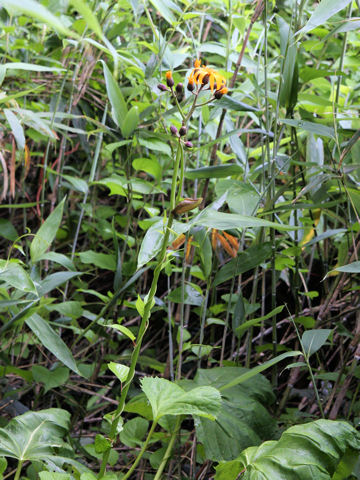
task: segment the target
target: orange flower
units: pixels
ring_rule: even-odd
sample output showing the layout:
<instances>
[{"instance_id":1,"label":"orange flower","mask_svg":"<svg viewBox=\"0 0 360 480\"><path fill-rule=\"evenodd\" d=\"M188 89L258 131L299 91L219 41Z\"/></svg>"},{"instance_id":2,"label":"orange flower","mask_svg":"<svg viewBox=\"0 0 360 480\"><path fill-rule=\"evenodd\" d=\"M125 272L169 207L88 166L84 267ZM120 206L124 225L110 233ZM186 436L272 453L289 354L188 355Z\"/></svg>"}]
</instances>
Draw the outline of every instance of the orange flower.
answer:
<instances>
[{"instance_id":1,"label":"orange flower","mask_svg":"<svg viewBox=\"0 0 360 480\"><path fill-rule=\"evenodd\" d=\"M205 85L209 83L212 93L214 90L219 91L225 88L226 84L226 80L224 76L223 76L215 70L209 67L205 66L201 66L200 60L195 60L194 64L194 68L191 73L189 79L190 84L196 83L198 85Z\"/></svg>"}]
</instances>

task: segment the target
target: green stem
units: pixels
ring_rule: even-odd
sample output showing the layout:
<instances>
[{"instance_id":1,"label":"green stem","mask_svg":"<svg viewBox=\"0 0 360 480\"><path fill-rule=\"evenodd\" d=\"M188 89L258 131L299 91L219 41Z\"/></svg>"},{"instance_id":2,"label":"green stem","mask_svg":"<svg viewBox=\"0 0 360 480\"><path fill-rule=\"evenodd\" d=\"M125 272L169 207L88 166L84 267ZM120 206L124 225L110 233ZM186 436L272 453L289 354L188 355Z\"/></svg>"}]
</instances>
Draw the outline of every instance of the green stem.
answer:
<instances>
[{"instance_id":1,"label":"green stem","mask_svg":"<svg viewBox=\"0 0 360 480\"><path fill-rule=\"evenodd\" d=\"M124 480L128 479L137 466L146 450L147 447L157 424L157 420L154 420L151 427L147 437L135 461L131 467L122 479L123 480Z\"/></svg>"},{"instance_id":2,"label":"green stem","mask_svg":"<svg viewBox=\"0 0 360 480\"><path fill-rule=\"evenodd\" d=\"M131 358L131 362L129 372L125 383L123 387L118 406L115 412L109 436L110 440L114 441L117 433L117 429L127 396L127 394L133 379L137 362L140 352L143 338L147 329L155 295L157 290L158 279L166 257L167 246L174 217L172 213L175 207L176 199L176 187L179 170L180 160L182 153L182 146L179 139L174 169L173 173L169 211L169 215L157 264L155 268L153 278L144 308L144 311L136 341L136 345ZM104 452L98 477L99 479L104 475L109 458L111 447Z\"/></svg>"},{"instance_id":3,"label":"green stem","mask_svg":"<svg viewBox=\"0 0 360 480\"><path fill-rule=\"evenodd\" d=\"M160 480L163 471L169 458L170 458L174 444L181 424L182 416L178 416L176 422L174 430L171 436L170 441L160 465L154 478L154 480Z\"/></svg>"},{"instance_id":4,"label":"green stem","mask_svg":"<svg viewBox=\"0 0 360 480\"><path fill-rule=\"evenodd\" d=\"M23 462L22 460L19 460L16 472L14 478L14 480L19 480L22 468Z\"/></svg>"}]
</instances>

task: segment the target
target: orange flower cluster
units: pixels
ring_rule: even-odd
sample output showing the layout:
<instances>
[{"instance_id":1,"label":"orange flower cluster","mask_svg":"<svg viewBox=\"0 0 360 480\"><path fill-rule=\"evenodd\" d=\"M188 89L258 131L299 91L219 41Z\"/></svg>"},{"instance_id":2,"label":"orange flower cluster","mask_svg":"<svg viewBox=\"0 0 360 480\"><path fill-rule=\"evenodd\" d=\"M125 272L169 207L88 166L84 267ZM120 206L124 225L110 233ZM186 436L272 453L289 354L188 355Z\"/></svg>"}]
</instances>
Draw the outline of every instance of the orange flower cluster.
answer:
<instances>
[{"instance_id":1,"label":"orange flower cluster","mask_svg":"<svg viewBox=\"0 0 360 480\"><path fill-rule=\"evenodd\" d=\"M213 250L215 251L219 243L223 248L231 257L236 258L239 248L239 244L237 240L234 236L227 233L227 232L223 231L223 237L217 229L212 229L211 240Z\"/></svg>"},{"instance_id":2,"label":"orange flower cluster","mask_svg":"<svg viewBox=\"0 0 360 480\"><path fill-rule=\"evenodd\" d=\"M215 96L219 95L221 96L229 92L226 86L226 81L225 77L212 68L205 66L201 66L200 60L195 60L194 67L190 75L188 83L188 90L194 90L194 84L201 86L209 84L210 88L213 93L215 89Z\"/></svg>"}]
</instances>

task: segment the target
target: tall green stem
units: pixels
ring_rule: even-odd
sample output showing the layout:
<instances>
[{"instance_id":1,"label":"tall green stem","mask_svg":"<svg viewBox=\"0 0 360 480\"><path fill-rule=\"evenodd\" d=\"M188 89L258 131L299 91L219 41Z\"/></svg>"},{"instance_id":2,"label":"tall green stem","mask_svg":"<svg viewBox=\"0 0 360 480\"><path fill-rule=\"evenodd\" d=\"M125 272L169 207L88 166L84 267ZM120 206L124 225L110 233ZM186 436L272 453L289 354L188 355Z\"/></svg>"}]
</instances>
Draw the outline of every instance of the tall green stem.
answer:
<instances>
[{"instance_id":1,"label":"tall green stem","mask_svg":"<svg viewBox=\"0 0 360 480\"><path fill-rule=\"evenodd\" d=\"M14 478L14 480L19 480L22 468L23 462L22 460L19 460L18 464Z\"/></svg>"},{"instance_id":2,"label":"tall green stem","mask_svg":"<svg viewBox=\"0 0 360 480\"><path fill-rule=\"evenodd\" d=\"M182 154L182 146L179 138L172 180L169 211L167 223L160 252L158 257L158 261L154 271L153 279L151 285L144 308L144 311L141 322L138 335L136 341L136 345L131 358L131 362L129 372L120 397L119 403L114 415L114 419L111 426L109 437L111 441L115 441L118 426L122 412L124 408L127 395L135 373L135 369L142 345L142 341L148 326L154 299L156 293L159 276L166 258L166 252L174 217L173 216L173 211L175 207L176 199L176 189L179 170L180 161ZM111 449L110 448L104 452L98 477L99 479L104 475L108 461Z\"/></svg>"},{"instance_id":3,"label":"tall green stem","mask_svg":"<svg viewBox=\"0 0 360 480\"><path fill-rule=\"evenodd\" d=\"M150 440L153 433L157 424L158 423L154 420L151 427L147 437L135 461L131 467L122 479L123 480L124 480L128 479L140 461L142 457L145 452Z\"/></svg>"},{"instance_id":4,"label":"tall green stem","mask_svg":"<svg viewBox=\"0 0 360 480\"><path fill-rule=\"evenodd\" d=\"M178 416L176 422L174 430L171 436L170 441L160 465L154 478L154 480L160 480L163 471L169 458L170 458L174 444L181 424L182 416Z\"/></svg>"}]
</instances>

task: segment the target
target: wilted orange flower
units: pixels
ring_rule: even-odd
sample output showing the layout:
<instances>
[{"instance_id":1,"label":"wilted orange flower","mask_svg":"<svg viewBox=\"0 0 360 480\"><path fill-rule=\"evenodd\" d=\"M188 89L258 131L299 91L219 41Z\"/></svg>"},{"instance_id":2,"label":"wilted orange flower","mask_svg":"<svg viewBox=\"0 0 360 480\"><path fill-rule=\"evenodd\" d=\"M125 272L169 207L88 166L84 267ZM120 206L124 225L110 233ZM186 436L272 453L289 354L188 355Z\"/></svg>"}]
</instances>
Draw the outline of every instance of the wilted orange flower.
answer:
<instances>
[{"instance_id":1,"label":"wilted orange flower","mask_svg":"<svg viewBox=\"0 0 360 480\"><path fill-rule=\"evenodd\" d=\"M212 229L211 241L214 252L220 244L224 250L233 258L237 257L237 253L239 248L239 243L235 237L225 232L222 232L224 236L220 235L217 229Z\"/></svg>"},{"instance_id":2,"label":"wilted orange flower","mask_svg":"<svg viewBox=\"0 0 360 480\"><path fill-rule=\"evenodd\" d=\"M212 68L205 66L201 66L200 60L195 60L194 64L194 68L191 73L189 79L190 84L196 83L198 85L204 85L209 84L212 92L215 90L219 91L226 87L226 81L225 77ZM226 92L222 92L223 94L228 92L226 88Z\"/></svg>"}]
</instances>

